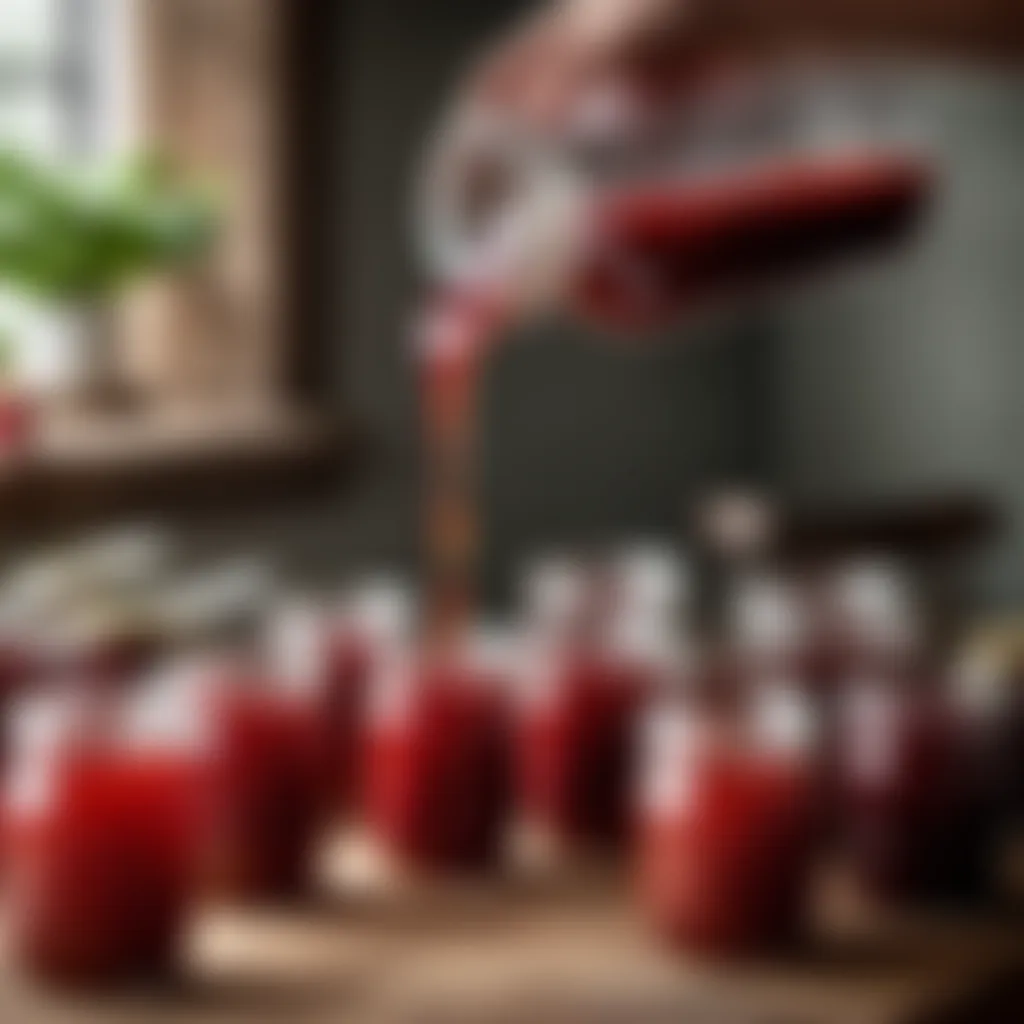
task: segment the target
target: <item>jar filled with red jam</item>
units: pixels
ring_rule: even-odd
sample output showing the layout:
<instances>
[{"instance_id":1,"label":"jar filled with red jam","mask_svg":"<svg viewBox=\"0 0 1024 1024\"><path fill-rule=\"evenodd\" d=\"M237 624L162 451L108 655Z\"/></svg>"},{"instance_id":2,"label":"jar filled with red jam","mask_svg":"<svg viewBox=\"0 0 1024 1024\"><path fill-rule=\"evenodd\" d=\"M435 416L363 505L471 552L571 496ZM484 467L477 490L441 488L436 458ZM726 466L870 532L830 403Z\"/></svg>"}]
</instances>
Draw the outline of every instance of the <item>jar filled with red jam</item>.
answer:
<instances>
[{"instance_id":1,"label":"jar filled with red jam","mask_svg":"<svg viewBox=\"0 0 1024 1024\"><path fill-rule=\"evenodd\" d=\"M837 584L852 673L841 688L838 735L842 793L842 829L852 866L866 893L882 902L956 898L980 893L988 870L990 826L970 719L957 707L945 676L925 652L911 585L904 572L893 564L861 562L848 567Z\"/></svg>"},{"instance_id":2,"label":"jar filled with red jam","mask_svg":"<svg viewBox=\"0 0 1024 1024\"><path fill-rule=\"evenodd\" d=\"M517 668L515 747L517 809L525 830L547 848L582 851L618 846L628 835L636 721L650 686L637 649L623 643L622 618L611 627L600 607L593 609L594 580L583 568L563 559L541 566L528 583L526 633L523 656Z\"/></svg>"},{"instance_id":3,"label":"jar filled with red jam","mask_svg":"<svg viewBox=\"0 0 1024 1024\"><path fill-rule=\"evenodd\" d=\"M918 667L852 682L844 695L842 739L845 832L847 847L857 877L868 894L883 901L906 901L934 893L934 882L952 853L946 842L961 842L953 827L966 800L962 734L947 702L925 670Z\"/></svg>"},{"instance_id":4,"label":"jar filled with red jam","mask_svg":"<svg viewBox=\"0 0 1024 1024\"><path fill-rule=\"evenodd\" d=\"M375 675L366 750L364 810L368 828L386 857L400 868L431 873L456 873L495 869L500 864L509 805L509 724L506 688L495 664L466 648L416 656L403 651L392 651Z\"/></svg>"},{"instance_id":5,"label":"jar filled with red jam","mask_svg":"<svg viewBox=\"0 0 1024 1024\"><path fill-rule=\"evenodd\" d=\"M989 901L997 895L1002 881L998 867L1020 821L1022 782L1024 778L1024 704L1006 668L978 651L969 653L951 668L949 686L949 713L953 719L954 754L957 764L957 786L950 804L949 837L935 860L934 883L938 895L959 903Z\"/></svg>"},{"instance_id":6,"label":"jar filled with red jam","mask_svg":"<svg viewBox=\"0 0 1024 1024\"><path fill-rule=\"evenodd\" d=\"M767 685L773 688L779 678L787 679L802 695L814 717L818 740L813 749L817 757L815 776L821 810L820 825L826 833L835 833L840 771L837 763L838 729L836 705L837 681L832 677L833 666L818 658L826 652L824 638L818 631L818 609L801 576L762 571L746 574L733 584L731 609L731 621L735 663L744 686L755 696Z\"/></svg>"},{"instance_id":7,"label":"jar filled with red jam","mask_svg":"<svg viewBox=\"0 0 1024 1024\"><path fill-rule=\"evenodd\" d=\"M155 981L174 975L179 968L188 918L197 890L199 858L204 825L204 761L193 732L169 735L166 708L158 703L140 715L88 708L73 698L55 697L28 708L18 717L15 761L7 787L7 853L9 861L9 938L14 957L25 971L54 984L93 987Z\"/></svg>"},{"instance_id":8,"label":"jar filled with red jam","mask_svg":"<svg viewBox=\"0 0 1024 1024\"><path fill-rule=\"evenodd\" d=\"M305 896L313 884L314 852L322 812L324 734L322 709L314 692L242 660L207 669L212 673L208 705L211 732L213 817L211 843L211 867L215 888L228 897L247 901L290 900Z\"/></svg>"},{"instance_id":9,"label":"jar filled with red jam","mask_svg":"<svg viewBox=\"0 0 1024 1024\"><path fill-rule=\"evenodd\" d=\"M529 824L548 834L557 844L569 847L604 847L621 843L628 833L628 798L633 760L633 727L644 697L634 673L621 671L600 657L580 653L552 654L549 666L531 665L533 692L526 695L518 711L517 738L517 780L519 809Z\"/></svg>"},{"instance_id":10,"label":"jar filled with red jam","mask_svg":"<svg viewBox=\"0 0 1024 1024\"><path fill-rule=\"evenodd\" d=\"M638 802L637 886L641 909L662 941L674 948L712 957L740 957L777 952L799 939L805 920L815 844L815 792L813 780L813 722L806 701L796 688L782 683L764 688L755 702L744 710L706 695L653 708L644 731L644 763Z\"/></svg>"}]
</instances>

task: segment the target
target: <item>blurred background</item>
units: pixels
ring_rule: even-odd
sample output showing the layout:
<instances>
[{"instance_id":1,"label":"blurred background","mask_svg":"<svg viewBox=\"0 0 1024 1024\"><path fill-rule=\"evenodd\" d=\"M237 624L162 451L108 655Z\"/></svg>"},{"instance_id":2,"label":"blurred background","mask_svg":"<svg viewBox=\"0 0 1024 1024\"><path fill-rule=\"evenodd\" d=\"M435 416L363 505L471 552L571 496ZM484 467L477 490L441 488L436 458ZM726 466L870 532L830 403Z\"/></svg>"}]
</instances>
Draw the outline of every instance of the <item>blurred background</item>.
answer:
<instances>
[{"instance_id":1,"label":"blurred background","mask_svg":"<svg viewBox=\"0 0 1024 1024\"><path fill-rule=\"evenodd\" d=\"M446 104L479 51L531 7L515 0L356 0L321 4L263 0L6 0L0 18L0 562L28 568L0 577L0 663L12 696L44 674L123 684L216 640L245 650L235 695L258 703L251 750L243 714L238 761L305 762L320 736L322 676L354 677L392 713L431 688L401 688L425 666L411 592L392 581L360 610L342 585L388 568L413 581L422 553L423 423L410 339L425 287L413 240L413 183ZM1017 441L1024 433L1024 293L1019 281L1024 249L1024 76L1011 67L901 60L891 76L905 121L924 138L939 180L933 207L910 243L883 259L795 291L699 312L654 345L621 345L567 317L550 316L518 328L488 363L481 414L484 595L502 605L524 560L549 549L570 555L542 587L539 620L569 602L565 673L572 682L576 656L614 646L607 552L642 537L663 542L638 574L669 605L646 670L673 677L723 674L712 643L698 672L678 651L701 630L688 588L725 590L777 540L798 554L883 549L952 574L954 587L909 597L884 573L868 578L870 624L884 656L864 664L914 690L954 645L978 623L1013 618L1012 655L999 663L1001 692L1019 698L1024 633L1016 616L1024 598L1024 486ZM416 924L406 959L375 920L344 952L353 973L401 959L415 973L426 945ZM424 756L456 749L452 779L473 780L476 730L495 708L472 706L458 728L427 723L443 739ZM619 916L583 894L561 946L582 945L606 909L611 963L618 957ZM270 793L284 817L261 820L271 853L303 831L288 787ZM347 757L387 718L361 690ZM787 634L787 598L768 595L768 646L799 647ZM320 966L337 990L336 944L353 919L313 914L332 939ZM98 869L116 902L128 903L98 815ZM256 951L275 966L309 916ZM450 963L457 983L473 974L470 927ZM321 793L306 808L310 832L297 856L309 874ZM169 528L173 546L156 534L103 534L121 525L153 521ZM461 809L461 792L446 776L430 798ZM143 787L125 819L157 817ZM820 612L813 572L800 599ZM69 934L59 893L53 933ZM489 649L473 669L493 683ZM266 851L243 835L240 859ZM615 732L633 719L609 705ZM288 608L293 589L317 607ZM919 598L928 636L914 637ZM50 841L58 862L76 844ZM170 672L163 689L191 695ZM288 706L306 716L289 732Z\"/></svg>"},{"instance_id":2,"label":"blurred background","mask_svg":"<svg viewBox=\"0 0 1024 1024\"><path fill-rule=\"evenodd\" d=\"M135 392L190 434L189 459L219 433L245 435L246 467L233 441L223 457L243 487L209 495L222 514L193 524L188 535L199 552L239 543L266 548L309 574L359 562L408 564L416 554L417 406L405 345L417 288L407 200L416 163L445 99L475 51L526 5L509 2L353 2L316 13L271 13L274 6L207 0L161 5L138 0L10 0L0 30L0 132L5 145L69 166L149 149L165 153L218 194L227 224L197 269L116 305L136 307L116 331L121 371ZM945 186L919 241L897 260L763 308L678 330L680 342L642 355L587 343L583 329L547 323L496 357L485 403L487 572L496 593L519 554L546 542L679 530L687 501L722 482L756 484L787 503L845 509L970 494L992 504L1006 526L971 567L974 591L984 602L1010 606L1024 591L1024 484L1016 469L1022 349L1014 342L1024 313L1016 269L1024 238L1024 201L1018 191L1024 87L1013 71L926 66L906 69L908 102L933 139ZM53 439L43 511L5 501L19 545L45 522L62 532L151 503L172 519L212 488L199 465L155 496L147 467L126 472L125 432L108 415L87 444L78 421ZM83 346L68 337L67 319L8 288L1 309L19 380L45 395L75 375ZM174 445L155 427L152 438L133 436L132 465ZM81 499L70 482L84 459L95 459L93 495Z\"/></svg>"}]
</instances>

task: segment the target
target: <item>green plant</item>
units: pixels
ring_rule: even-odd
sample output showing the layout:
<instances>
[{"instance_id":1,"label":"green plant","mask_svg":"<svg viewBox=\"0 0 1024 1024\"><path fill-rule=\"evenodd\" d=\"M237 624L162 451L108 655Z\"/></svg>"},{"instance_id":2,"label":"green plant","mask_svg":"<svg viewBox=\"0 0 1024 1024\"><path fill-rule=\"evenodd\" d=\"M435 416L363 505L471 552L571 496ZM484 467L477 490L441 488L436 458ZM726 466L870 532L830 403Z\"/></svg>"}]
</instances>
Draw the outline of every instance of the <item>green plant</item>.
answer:
<instances>
[{"instance_id":1,"label":"green plant","mask_svg":"<svg viewBox=\"0 0 1024 1024\"><path fill-rule=\"evenodd\" d=\"M0 151L0 283L52 302L93 302L108 299L134 279L148 272L180 265L200 255L213 239L217 220L212 201L198 191L176 184L166 167L153 160L143 160L107 174L72 174L45 167L19 154Z\"/></svg>"}]
</instances>

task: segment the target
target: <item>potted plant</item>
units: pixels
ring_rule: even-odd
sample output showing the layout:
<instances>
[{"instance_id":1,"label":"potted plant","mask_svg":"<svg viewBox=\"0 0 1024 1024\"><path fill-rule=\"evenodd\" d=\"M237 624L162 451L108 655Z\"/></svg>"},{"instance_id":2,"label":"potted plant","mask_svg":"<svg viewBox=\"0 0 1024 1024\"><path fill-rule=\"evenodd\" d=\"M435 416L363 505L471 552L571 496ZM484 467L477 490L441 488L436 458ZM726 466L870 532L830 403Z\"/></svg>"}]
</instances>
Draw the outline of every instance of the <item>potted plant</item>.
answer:
<instances>
[{"instance_id":1,"label":"potted plant","mask_svg":"<svg viewBox=\"0 0 1024 1024\"><path fill-rule=\"evenodd\" d=\"M141 276L196 260L206 249L215 235L216 219L210 198L175 181L166 166L149 158L107 172L71 173L47 167L20 154L0 152L0 285L46 310L62 335L81 348L76 362L82 369L75 391L91 400L110 397L117 384L111 356L109 314L115 299Z\"/></svg>"}]
</instances>

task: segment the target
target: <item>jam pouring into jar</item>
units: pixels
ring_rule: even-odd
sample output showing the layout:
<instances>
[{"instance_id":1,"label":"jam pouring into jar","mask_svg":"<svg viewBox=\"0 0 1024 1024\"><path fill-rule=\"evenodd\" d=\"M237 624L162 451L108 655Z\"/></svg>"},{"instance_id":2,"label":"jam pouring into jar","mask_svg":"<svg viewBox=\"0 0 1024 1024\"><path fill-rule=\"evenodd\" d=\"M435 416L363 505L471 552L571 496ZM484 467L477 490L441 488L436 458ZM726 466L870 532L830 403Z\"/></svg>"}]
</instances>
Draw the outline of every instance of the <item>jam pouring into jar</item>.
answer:
<instances>
[{"instance_id":1,"label":"jam pouring into jar","mask_svg":"<svg viewBox=\"0 0 1024 1024\"><path fill-rule=\"evenodd\" d=\"M490 350L513 324L544 311L568 311L621 338L641 338L699 308L801 277L900 240L916 222L930 191L930 168L917 150L879 123L875 94L855 78L816 76L806 70L751 78L724 71L664 89L621 78L597 84L555 124L534 131L482 101L457 114L427 166L421 198L421 234L431 291L416 325L426 444L426 521L432 636L444 635L471 609L473 568L481 543L476 488L476 416L482 370Z\"/></svg>"}]
</instances>

